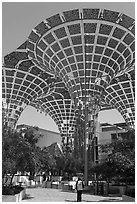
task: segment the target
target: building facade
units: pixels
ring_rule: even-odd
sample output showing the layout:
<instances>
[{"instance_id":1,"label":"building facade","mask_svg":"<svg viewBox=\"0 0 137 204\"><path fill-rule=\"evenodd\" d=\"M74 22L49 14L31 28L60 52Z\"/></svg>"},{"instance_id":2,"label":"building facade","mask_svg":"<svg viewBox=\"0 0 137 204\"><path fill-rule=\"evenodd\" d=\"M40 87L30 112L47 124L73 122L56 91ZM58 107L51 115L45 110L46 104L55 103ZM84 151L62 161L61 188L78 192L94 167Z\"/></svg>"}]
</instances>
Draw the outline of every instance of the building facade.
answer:
<instances>
[{"instance_id":1,"label":"building facade","mask_svg":"<svg viewBox=\"0 0 137 204\"><path fill-rule=\"evenodd\" d=\"M111 125L113 124L103 123L101 125L100 123L100 127L99 129L100 133L98 139L98 151L99 159L98 157L99 162L101 162L106 158L108 154L106 153L101 153L100 148L99 150L100 145L111 144L109 143L115 142L119 140L123 140L128 139L126 140L131 140L134 138L130 138L130 136L128 132L128 127L126 123L118 123Z\"/></svg>"},{"instance_id":2,"label":"building facade","mask_svg":"<svg viewBox=\"0 0 137 204\"><path fill-rule=\"evenodd\" d=\"M38 146L41 148L47 147L53 144L54 143L59 143L57 144L61 145L61 137L60 133L55 132L39 128L37 129L39 130L35 130L34 128L35 134L40 134L41 136L38 141L37 143L37 147ZM23 124L19 125L15 128L18 130L22 130L27 128L31 126L28 125Z\"/></svg>"}]
</instances>

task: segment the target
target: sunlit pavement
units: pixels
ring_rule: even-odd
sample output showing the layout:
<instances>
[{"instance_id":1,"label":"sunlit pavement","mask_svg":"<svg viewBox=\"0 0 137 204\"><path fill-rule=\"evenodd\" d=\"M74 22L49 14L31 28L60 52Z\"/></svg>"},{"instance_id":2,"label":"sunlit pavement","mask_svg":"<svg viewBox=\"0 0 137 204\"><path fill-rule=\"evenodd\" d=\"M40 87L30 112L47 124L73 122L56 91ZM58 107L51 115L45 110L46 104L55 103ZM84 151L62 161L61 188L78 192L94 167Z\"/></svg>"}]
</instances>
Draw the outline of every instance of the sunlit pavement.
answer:
<instances>
[{"instance_id":1,"label":"sunlit pavement","mask_svg":"<svg viewBox=\"0 0 137 204\"><path fill-rule=\"evenodd\" d=\"M62 190L58 189L40 188L29 188L25 190L27 195L25 199L20 202L76 202L76 193L70 192L63 192ZM122 200L122 198L120 197L107 197L91 195L87 194L83 194L82 197L82 201L85 202L121 202Z\"/></svg>"}]
</instances>

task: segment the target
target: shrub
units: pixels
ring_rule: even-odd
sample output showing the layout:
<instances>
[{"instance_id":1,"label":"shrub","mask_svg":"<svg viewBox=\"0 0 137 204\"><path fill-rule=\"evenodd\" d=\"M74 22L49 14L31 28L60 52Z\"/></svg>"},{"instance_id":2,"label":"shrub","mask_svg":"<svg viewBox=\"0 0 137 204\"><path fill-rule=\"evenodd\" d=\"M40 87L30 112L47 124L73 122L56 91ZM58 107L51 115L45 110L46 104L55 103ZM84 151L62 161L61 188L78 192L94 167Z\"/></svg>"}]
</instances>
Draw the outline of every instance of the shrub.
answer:
<instances>
[{"instance_id":1,"label":"shrub","mask_svg":"<svg viewBox=\"0 0 137 204\"><path fill-rule=\"evenodd\" d=\"M125 195L135 198L135 189L128 189L125 191Z\"/></svg>"},{"instance_id":2,"label":"shrub","mask_svg":"<svg viewBox=\"0 0 137 204\"><path fill-rule=\"evenodd\" d=\"M110 188L108 193L111 194L119 194L119 189L117 188Z\"/></svg>"},{"instance_id":3,"label":"shrub","mask_svg":"<svg viewBox=\"0 0 137 204\"><path fill-rule=\"evenodd\" d=\"M3 186L2 189L2 195L14 195L19 193L25 188L18 186Z\"/></svg>"}]
</instances>

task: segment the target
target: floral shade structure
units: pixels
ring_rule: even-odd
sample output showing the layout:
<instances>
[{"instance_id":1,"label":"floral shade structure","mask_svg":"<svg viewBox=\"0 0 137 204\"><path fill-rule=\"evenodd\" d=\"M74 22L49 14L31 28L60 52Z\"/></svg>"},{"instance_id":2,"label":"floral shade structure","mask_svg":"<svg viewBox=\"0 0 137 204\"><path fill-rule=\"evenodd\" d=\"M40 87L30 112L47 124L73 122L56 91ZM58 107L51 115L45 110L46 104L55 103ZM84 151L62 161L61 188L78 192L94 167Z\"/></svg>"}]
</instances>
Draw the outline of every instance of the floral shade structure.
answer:
<instances>
[{"instance_id":1,"label":"floral shade structure","mask_svg":"<svg viewBox=\"0 0 137 204\"><path fill-rule=\"evenodd\" d=\"M125 120L127 124L130 128L135 128L135 74L134 69L117 77L113 82L105 91L105 101L110 105L118 110L121 114Z\"/></svg>"},{"instance_id":2,"label":"floral shade structure","mask_svg":"<svg viewBox=\"0 0 137 204\"><path fill-rule=\"evenodd\" d=\"M101 101L104 95L106 88L110 85L117 75L128 70L134 64L135 56L135 21L127 15L114 11L103 9L94 9L76 9L63 12L50 17L44 20L32 30L28 38L27 48L30 60L31 59L43 69L59 77L64 82L76 107L81 103L83 107L86 102L88 106L88 100L99 100L97 109L99 110Z\"/></svg>"},{"instance_id":3,"label":"floral shade structure","mask_svg":"<svg viewBox=\"0 0 137 204\"><path fill-rule=\"evenodd\" d=\"M4 120L7 123L11 126L15 126L16 123L20 116L22 112L31 101L45 93L49 93L53 91L54 89L53 85L52 85L54 76L44 72L29 59L28 56L26 48L26 43L23 43L17 50L9 54L4 57L4 61L2 69L2 105L3 110Z\"/></svg>"},{"instance_id":4,"label":"floral shade structure","mask_svg":"<svg viewBox=\"0 0 137 204\"><path fill-rule=\"evenodd\" d=\"M64 86L64 83L59 80L55 82L55 91L48 95L44 95L40 97L39 97L30 104L31 105L35 107L37 107L37 104L40 104L41 109L49 115L50 115L53 120L54 120L58 127L61 135L62 137L62 143L71 143L72 145L73 136L75 128L75 114L74 107L72 101L68 92Z\"/></svg>"}]
</instances>

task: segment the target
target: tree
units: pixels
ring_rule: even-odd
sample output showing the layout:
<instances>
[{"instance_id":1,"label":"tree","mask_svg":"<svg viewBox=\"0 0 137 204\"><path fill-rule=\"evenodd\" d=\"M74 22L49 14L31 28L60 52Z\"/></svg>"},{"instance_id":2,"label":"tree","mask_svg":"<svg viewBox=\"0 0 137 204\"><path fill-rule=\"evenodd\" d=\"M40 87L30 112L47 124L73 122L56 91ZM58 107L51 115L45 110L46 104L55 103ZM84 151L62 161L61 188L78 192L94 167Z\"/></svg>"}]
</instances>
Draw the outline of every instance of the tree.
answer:
<instances>
[{"instance_id":1,"label":"tree","mask_svg":"<svg viewBox=\"0 0 137 204\"><path fill-rule=\"evenodd\" d=\"M83 163L80 159L76 159L73 154L71 154L67 155L67 158L65 153L64 155L60 155L60 156L55 158L56 160L56 172L57 170L58 174L64 176L62 177L66 177L66 179L72 179L70 178L78 173L82 173L84 169L84 167Z\"/></svg>"},{"instance_id":2,"label":"tree","mask_svg":"<svg viewBox=\"0 0 137 204\"><path fill-rule=\"evenodd\" d=\"M44 136L42 135L38 132L39 130L39 128L35 126L33 127L27 127L26 129L22 130L19 131L23 134L23 136L26 140L27 142L31 144L31 146L35 147L40 137Z\"/></svg>"},{"instance_id":3,"label":"tree","mask_svg":"<svg viewBox=\"0 0 137 204\"><path fill-rule=\"evenodd\" d=\"M37 140L36 139L34 140L35 135L31 132L30 139L28 132L24 134L26 135L24 136L22 135L22 131L18 132L17 131L6 126L3 126L2 137L3 135L2 144L2 174L4 179L5 174L11 174L13 179L15 173L18 171L22 172L22 173L26 171L29 172L33 171L34 172L36 171L39 161L38 155L36 153L37 148L35 145L35 144ZM11 178L11 182L12 184L12 180Z\"/></svg>"},{"instance_id":4,"label":"tree","mask_svg":"<svg viewBox=\"0 0 137 204\"><path fill-rule=\"evenodd\" d=\"M39 159L40 163L39 166L39 170L43 171L48 173L51 172L53 173L55 169L56 163L55 158L50 153L47 149L46 147L44 148L43 149L39 151Z\"/></svg>"},{"instance_id":5,"label":"tree","mask_svg":"<svg viewBox=\"0 0 137 204\"><path fill-rule=\"evenodd\" d=\"M101 179L105 179L109 181L111 179L112 181L112 178L116 178L116 180L121 179L127 183L129 179L130 180L134 181L135 177L135 148L134 137L134 133L133 131L129 133L131 134L132 132L132 136L130 140L127 139L123 140L118 140L109 144L102 145L100 148L103 153L107 153L108 155L106 159L101 163L94 165L90 166L90 172L95 173L95 172L103 178Z\"/></svg>"},{"instance_id":6,"label":"tree","mask_svg":"<svg viewBox=\"0 0 137 204\"><path fill-rule=\"evenodd\" d=\"M17 145L19 142L21 138L20 139L20 134L16 132L12 129L8 127L3 126L2 137L3 135L2 142L2 170L3 178L5 174L9 174L14 175L16 173L17 169L17 165L16 163L18 155L17 154L18 150L18 146Z\"/></svg>"}]
</instances>

